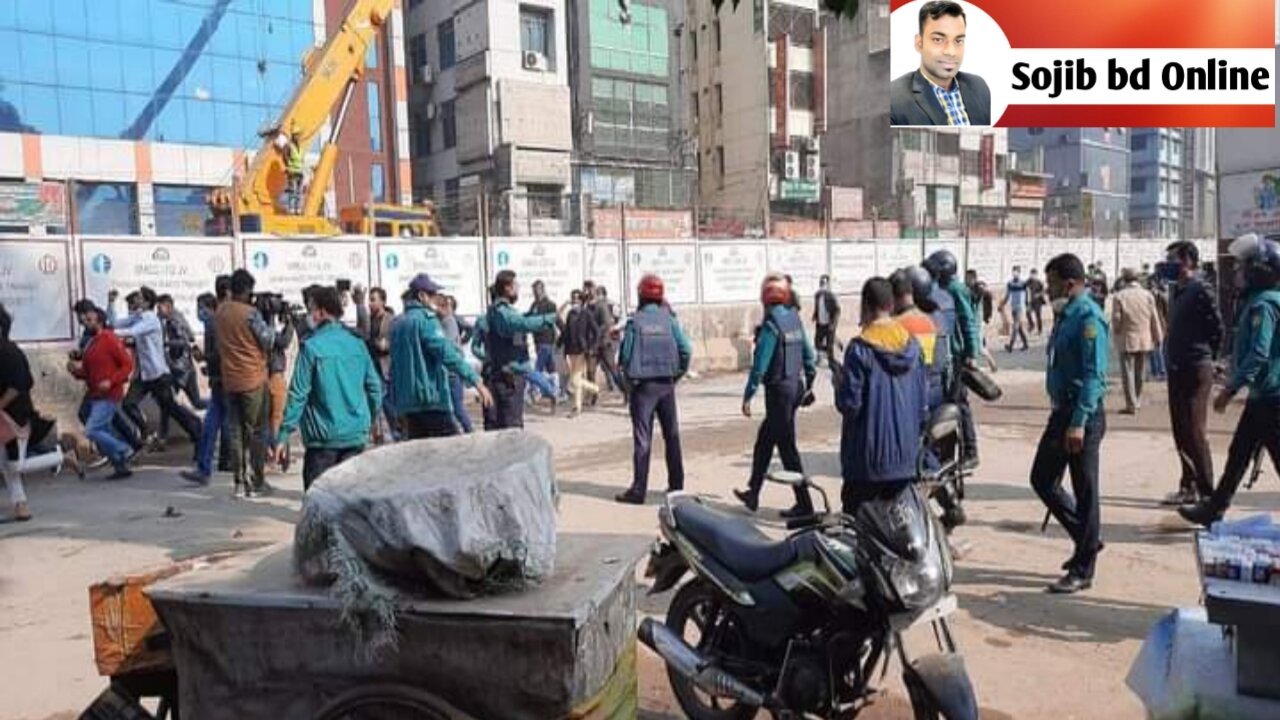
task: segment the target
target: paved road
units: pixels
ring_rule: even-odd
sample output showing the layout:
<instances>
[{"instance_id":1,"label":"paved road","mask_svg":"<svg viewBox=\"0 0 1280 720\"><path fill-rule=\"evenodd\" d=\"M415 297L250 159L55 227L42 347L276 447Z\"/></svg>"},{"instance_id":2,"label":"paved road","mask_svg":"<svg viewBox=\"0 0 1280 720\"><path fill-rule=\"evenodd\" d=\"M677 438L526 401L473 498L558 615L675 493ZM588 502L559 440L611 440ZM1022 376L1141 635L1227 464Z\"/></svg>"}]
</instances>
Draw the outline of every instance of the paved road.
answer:
<instances>
[{"instance_id":1,"label":"paved road","mask_svg":"<svg viewBox=\"0 0 1280 720\"><path fill-rule=\"evenodd\" d=\"M1038 530L1043 511L1028 487L1027 472L1047 409L1040 386L1041 353L997 354L1007 395L999 404L979 408L983 467L971 485L970 524L957 532L974 547L958 568L956 589L961 601L956 630L987 717L1141 718L1141 706L1122 681L1148 627L1170 608L1196 604L1198 596L1188 530L1154 501L1177 484L1162 388L1158 386L1138 418L1114 416L1103 451L1104 552L1094 590L1066 599L1041 592L1071 548L1056 526L1043 536ZM186 446L165 455L149 459L135 477L119 484L65 477L32 480L29 489L36 521L25 524L0 524L0 667L7 669L0 691L0 720L73 717L104 685L93 667L86 589L90 583L114 573L217 550L244 547L290 539L302 493L297 472L271 479L283 492L255 503L231 500L229 478L221 477L210 488L192 489L176 477ZM576 419L530 412L530 428L553 442L562 497L561 530L654 535L655 507L618 507L610 498L630 481L630 438L626 410L608 398L599 407ZM756 424L739 415L741 375L694 379L682 388L681 408L689 487L735 513L731 489L744 483ZM808 471L833 493L838 486L838 417L825 390L818 405L800 415L801 447ZM677 717L661 667L647 653L641 653L642 718ZM1239 512L1275 509L1280 496L1270 475L1261 487L1240 497ZM768 489L760 520L777 530L776 511L789 501L789 490ZM894 681L887 683L891 695L870 718L909 717ZM1214 420L1212 438L1221 466L1234 416ZM670 596L643 597L642 611L661 615ZM660 491L665 477L656 453L653 487ZM181 516L164 516L170 506Z\"/></svg>"}]
</instances>

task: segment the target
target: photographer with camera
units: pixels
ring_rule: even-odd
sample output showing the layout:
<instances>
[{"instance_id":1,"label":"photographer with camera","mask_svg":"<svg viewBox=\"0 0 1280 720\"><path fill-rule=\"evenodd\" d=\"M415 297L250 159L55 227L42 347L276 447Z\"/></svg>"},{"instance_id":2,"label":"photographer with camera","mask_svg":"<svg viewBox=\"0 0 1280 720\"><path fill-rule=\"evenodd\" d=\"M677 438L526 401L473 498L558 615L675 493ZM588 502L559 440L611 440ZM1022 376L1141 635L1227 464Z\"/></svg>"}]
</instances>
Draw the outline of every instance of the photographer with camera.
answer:
<instances>
[{"instance_id":1,"label":"photographer with camera","mask_svg":"<svg viewBox=\"0 0 1280 720\"><path fill-rule=\"evenodd\" d=\"M288 383L284 377L288 362L287 353L296 333L293 322L294 308L285 302L282 296L276 293L260 293L255 298L255 305L267 324L275 333L274 341L269 349L267 386L269 399L268 420L265 437L271 457L275 457L276 439L283 421L288 389ZM288 469L287 447L283 459L280 463L281 469Z\"/></svg>"},{"instance_id":2,"label":"photographer with camera","mask_svg":"<svg viewBox=\"0 0 1280 720\"><path fill-rule=\"evenodd\" d=\"M139 404L148 395L153 398L163 414L174 417L191 442L194 450L198 445L201 434L201 420L190 410L178 404L173 393L174 388L172 372L168 362L163 325L155 309L157 297L153 289L144 286L126 297L131 315L116 322L115 331L120 338L133 341L139 368L139 390L130 389L125 402L125 410L139 427L147 426Z\"/></svg>"},{"instance_id":3,"label":"photographer with camera","mask_svg":"<svg viewBox=\"0 0 1280 720\"><path fill-rule=\"evenodd\" d=\"M223 384L226 395L231 428L231 456L236 494L248 498L272 492L264 477L266 453L263 426L267 396L268 354L275 341L275 333L252 302L255 279L247 270L238 269L231 276L231 299L219 305L215 317ZM249 445L251 467L246 467L244 450Z\"/></svg>"},{"instance_id":4,"label":"photographer with camera","mask_svg":"<svg viewBox=\"0 0 1280 720\"><path fill-rule=\"evenodd\" d=\"M196 410L206 410L207 402L202 398L193 358L194 334L188 322L181 312L175 308L174 301L171 295L163 294L157 298L156 310L164 330L165 345L176 397L177 392L185 393L192 407ZM168 437L169 417L168 412L162 412L160 420L160 436L164 438Z\"/></svg>"}]
</instances>

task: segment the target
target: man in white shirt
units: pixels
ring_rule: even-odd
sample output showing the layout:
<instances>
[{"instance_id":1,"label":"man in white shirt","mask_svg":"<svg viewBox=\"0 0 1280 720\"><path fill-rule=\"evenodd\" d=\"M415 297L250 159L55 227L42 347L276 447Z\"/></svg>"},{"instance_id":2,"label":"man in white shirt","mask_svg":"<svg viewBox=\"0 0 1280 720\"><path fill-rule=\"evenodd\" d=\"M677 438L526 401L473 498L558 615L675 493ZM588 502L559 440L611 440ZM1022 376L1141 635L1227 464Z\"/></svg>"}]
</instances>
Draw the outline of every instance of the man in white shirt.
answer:
<instances>
[{"instance_id":1,"label":"man in white shirt","mask_svg":"<svg viewBox=\"0 0 1280 720\"><path fill-rule=\"evenodd\" d=\"M179 424L194 446L198 444L202 428L200 419L189 409L177 403L173 393L174 383L166 352L163 325L155 309L157 297L155 291L145 286L125 297L131 314L116 322L115 331L118 336L132 342L139 367L138 390L131 388L125 403L125 411L139 427L146 427L145 418L138 405L145 396L150 395L161 409Z\"/></svg>"}]
</instances>

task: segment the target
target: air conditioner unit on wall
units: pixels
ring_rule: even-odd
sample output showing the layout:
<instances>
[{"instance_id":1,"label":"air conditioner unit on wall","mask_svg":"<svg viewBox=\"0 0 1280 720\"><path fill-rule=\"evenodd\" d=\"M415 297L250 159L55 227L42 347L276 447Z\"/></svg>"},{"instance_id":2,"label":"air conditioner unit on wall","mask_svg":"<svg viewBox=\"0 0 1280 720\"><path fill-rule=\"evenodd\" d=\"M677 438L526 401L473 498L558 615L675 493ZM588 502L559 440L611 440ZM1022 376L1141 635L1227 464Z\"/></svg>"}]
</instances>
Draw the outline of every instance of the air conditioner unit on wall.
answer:
<instances>
[{"instance_id":1,"label":"air conditioner unit on wall","mask_svg":"<svg viewBox=\"0 0 1280 720\"><path fill-rule=\"evenodd\" d=\"M425 63L419 67L418 80L421 84L428 85L434 83L434 69L430 63Z\"/></svg>"},{"instance_id":2,"label":"air conditioner unit on wall","mask_svg":"<svg viewBox=\"0 0 1280 720\"><path fill-rule=\"evenodd\" d=\"M523 68L530 70L545 71L548 67L548 60L546 55L532 51L528 51L523 54Z\"/></svg>"},{"instance_id":3,"label":"air conditioner unit on wall","mask_svg":"<svg viewBox=\"0 0 1280 720\"><path fill-rule=\"evenodd\" d=\"M800 157L798 152L788 150L785 154L784 177L789 180L793 180L798 178L800 174Z\"/></svg>"},{"instance_id":4,"label":"air conditioner unit on wall","mask_svg":"<svg viewBox=\"0 0 1280 720\"><path fill-rule=\"evenodd\" d=\"M815 154L808 154L805 159L804 178L811 180L817 180L819 173L819 157Z\"/></svg>"}]
</instances>

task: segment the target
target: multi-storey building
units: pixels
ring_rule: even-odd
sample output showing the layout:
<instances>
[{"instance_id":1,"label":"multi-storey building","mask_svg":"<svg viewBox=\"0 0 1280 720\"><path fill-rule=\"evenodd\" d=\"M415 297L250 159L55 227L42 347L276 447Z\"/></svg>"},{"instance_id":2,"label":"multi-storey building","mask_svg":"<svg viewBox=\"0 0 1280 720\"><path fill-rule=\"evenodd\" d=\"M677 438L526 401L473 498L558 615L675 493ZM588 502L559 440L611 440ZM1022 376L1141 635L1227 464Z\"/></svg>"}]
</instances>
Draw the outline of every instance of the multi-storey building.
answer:
<instances>
[{"instance_id":1,"label":"multi-storey building","mask_svg":"<svg viewBox=\"0 0 1280 720\"><path fill-rule=\"evenodd\" d=\"M1009 145L1017 154L1043 152L1043 171L1053 177L1045 210L1045 222L1062 231L1117 237L1129 232L1130 209L1129 205L1130 129L1116 127L1094 128L1049 128L1034 127L1009 129Z\"/></svg>"},{"instance_id":2,"label":"multi-storey building","mask_svg":"<svg viewBox=\"0 0 1280 720\"><path fill-rule=\"evenodd\" d=\"M166 0L76 0L69 2L0 2L0 185L32 184L53 196L70 192L71 227L86 234L203 235L209 188L230 185L246 157L260 147L259 131L271 125L300 82L302 56L339 26L346 8L344 0L283 0L269 3L234 0L201 3ZM403 89L402 15L398 9L368 56L370 68L354 94L338 144L341 151L328 197L329 208L374 201L401 202L409 200L407 147L402 145ZM67 228L26 221L20 216L3 221L5 231L40 232Z\"/></svg>"},{"instance_id":3,"label":"multi-storey building","mask_svg":"<svg viewBox=\"0 0 1280 720\"><path fill-rule=\"evenodd\" d=\"M1130 191L1130 228L1132 233L1141 237L1176 238L1184 237L1182 204L1183 196L1183 172L1185 153L1182 128L1132 128L1130 140L1131 158Z\"/></svg>"}]
</instances>

